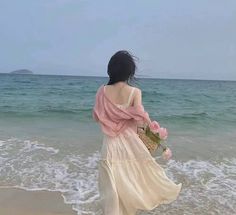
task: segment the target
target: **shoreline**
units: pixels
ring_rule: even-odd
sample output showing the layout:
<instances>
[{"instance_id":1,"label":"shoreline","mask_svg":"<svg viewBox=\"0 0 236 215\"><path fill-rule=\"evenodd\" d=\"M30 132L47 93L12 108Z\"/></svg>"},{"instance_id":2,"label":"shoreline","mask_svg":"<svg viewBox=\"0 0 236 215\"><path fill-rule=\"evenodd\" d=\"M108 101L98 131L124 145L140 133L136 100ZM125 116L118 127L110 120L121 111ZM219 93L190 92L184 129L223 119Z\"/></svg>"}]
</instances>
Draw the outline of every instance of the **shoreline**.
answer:
<instances>
[{"instance_id":1,"label":"shoreline","mask_svg":"<svg viewBox=\"0 0 236 215\"><path fill-rule=\"evenodd\" d=\"M65 203L60 191L33 190L26 190L22 188L0 186L0 214L9 215L77 215L76 211L72 209L71 205Z\"/></svg>"}]
</instances>

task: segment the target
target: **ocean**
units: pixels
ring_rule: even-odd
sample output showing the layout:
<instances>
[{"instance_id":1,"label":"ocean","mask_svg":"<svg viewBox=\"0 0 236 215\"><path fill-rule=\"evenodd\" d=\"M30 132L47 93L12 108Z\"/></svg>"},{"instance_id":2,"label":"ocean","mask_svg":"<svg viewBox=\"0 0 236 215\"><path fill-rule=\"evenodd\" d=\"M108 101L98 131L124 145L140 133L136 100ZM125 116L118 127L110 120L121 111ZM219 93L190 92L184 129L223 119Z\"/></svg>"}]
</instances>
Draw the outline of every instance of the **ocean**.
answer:
<instances>
[{"instance_id":1,"label":"ocean","mask_svg":"<svg viewBox=\"0 0 236 215\"><path fill-rule=\"evenodd\" d=\"M79 215L102 215L100 206L97 180L98 174L97 168L102 144L102 135L99 125L92 120L92 111L96 92L99 86L107 83L108 79L103 77L40 75L20 75L0 74L0 186L20 187L29 190L41 190L62 191L65 203L70 203ZM183 187L177 200L169 205L162 205L149 212L140 211L138 215L171 215L176 214L183 215L194 214L211 215L220 214L229 215L236 214L236 93L236 81L226 81L159 79L139 79L135 82L135 86L142 88L143 104L151 119L155 120L168 129L169 136L167 142L173 153L173 157L168 161L164 161L158 153L155 157L156 161L165 169L167 175L177 183L183 183Z\"/></svg>"}]
</instances>

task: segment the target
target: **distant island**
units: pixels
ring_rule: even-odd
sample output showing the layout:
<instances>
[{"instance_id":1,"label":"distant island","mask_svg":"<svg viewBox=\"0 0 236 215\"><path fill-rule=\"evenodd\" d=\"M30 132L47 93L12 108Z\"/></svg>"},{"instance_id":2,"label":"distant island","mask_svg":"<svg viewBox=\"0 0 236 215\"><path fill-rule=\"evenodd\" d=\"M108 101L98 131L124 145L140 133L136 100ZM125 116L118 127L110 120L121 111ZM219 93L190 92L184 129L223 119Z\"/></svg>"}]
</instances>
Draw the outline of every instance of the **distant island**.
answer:
<instances>
[{"instance_id":1,"label":"distant island","mask_svg":"<svg viewBox=\"0 0 236 215\"><path fill-rule=\"evenodd\" d=\"M25 69L20 69L22 70L16 70L9 73L11 74L33 74L33 72L29 70Z\"/></svg>"}]
</instances>

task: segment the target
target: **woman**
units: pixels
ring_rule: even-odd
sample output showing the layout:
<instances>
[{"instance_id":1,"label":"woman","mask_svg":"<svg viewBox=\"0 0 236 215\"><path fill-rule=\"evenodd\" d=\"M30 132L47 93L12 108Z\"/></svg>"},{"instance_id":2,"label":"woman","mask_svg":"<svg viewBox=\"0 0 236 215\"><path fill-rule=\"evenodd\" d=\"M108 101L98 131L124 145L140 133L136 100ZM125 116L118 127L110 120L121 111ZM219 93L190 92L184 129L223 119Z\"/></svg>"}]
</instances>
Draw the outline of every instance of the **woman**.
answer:
<instances>
[{"instance_id":1,"label":"woman","mask_svg":"<svg viewBox=\"0 0 236 215\"><path fill-rule=\"evenodd\" d=\"M95 105L93 109L93 117L101 126L103 134L103 143L101 151L101 159L98 166L99 174L98 182L102 208L105 215L135 215L138 209L145 210L152 210L160 204L168 204L176 199L182 187L182 183L177 185L167 177L163 169L155 160L137 134L137 125L145 123L150 125L151 121L149 115L144 109L142 102L142 97L141 90L130 85L130 81L134 78L136 67L133 56L126 51L119 51L111 57L108 66L109 81L107 85L100 86L96 95Z\"/></svg>"}]
</instances>

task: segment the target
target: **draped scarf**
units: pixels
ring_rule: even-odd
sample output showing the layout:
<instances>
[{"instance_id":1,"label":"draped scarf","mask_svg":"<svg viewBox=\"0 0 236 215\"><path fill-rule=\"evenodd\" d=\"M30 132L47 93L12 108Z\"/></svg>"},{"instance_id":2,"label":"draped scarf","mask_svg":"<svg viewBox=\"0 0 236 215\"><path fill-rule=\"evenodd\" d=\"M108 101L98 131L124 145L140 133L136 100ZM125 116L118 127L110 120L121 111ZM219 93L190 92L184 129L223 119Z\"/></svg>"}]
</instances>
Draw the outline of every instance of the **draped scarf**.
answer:
<instances>
[{"instance_id":1,"label":"draped scarf","mask_svg":"<svg viewBox=\"0 0 236 215\"><path fill-rule=\"evenodd\" d=\"M151 119L149 118L149 114L145 111L144 106L141 104L134 106L130 106L126 108L121 108L119 107L115 104L105 95L104 86L105 85L101 85L97 91L95 98L95 103L92 112L93 119L101 125L101 128L104 133L110 136L114 137L116 136L123 131L128 127L129 127L133 120L138 121L142 121L148 124L148 126L151 122Z\"/></svg>"}]
</instances>

